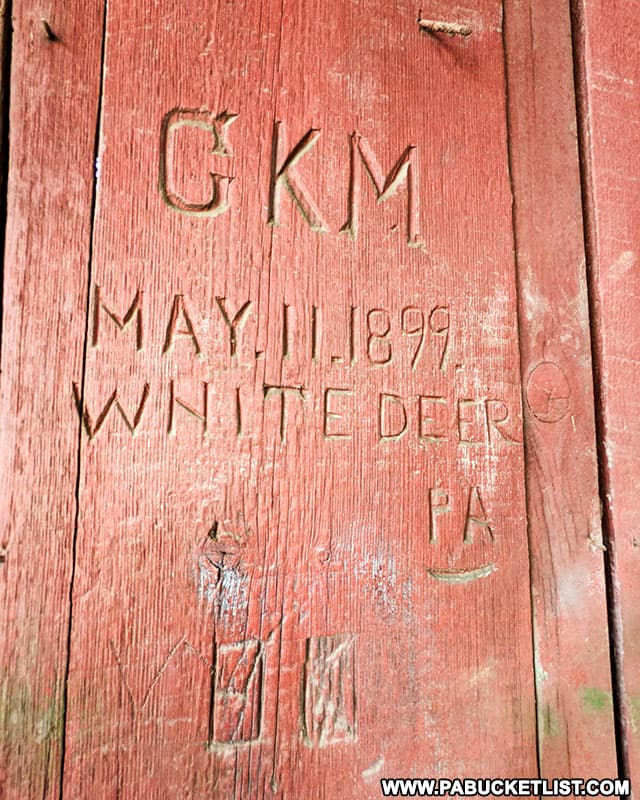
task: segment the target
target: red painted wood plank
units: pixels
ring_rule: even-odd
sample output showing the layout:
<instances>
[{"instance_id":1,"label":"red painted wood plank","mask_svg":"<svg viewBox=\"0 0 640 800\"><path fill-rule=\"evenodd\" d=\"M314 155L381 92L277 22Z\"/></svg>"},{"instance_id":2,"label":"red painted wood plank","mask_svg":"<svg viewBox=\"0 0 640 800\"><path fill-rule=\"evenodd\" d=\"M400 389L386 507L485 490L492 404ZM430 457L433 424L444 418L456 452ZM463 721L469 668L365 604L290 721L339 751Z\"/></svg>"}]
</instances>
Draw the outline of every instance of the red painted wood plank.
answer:
<instances>
[{"instance_id":1,"label":"red painted wood plank","mask_svg":"<svg viewBox=\"0 0 640 800\"><path fill-rule=\"evenodd\" d=\"M603 508L609 532L618 655L624 713L625 758L633 781L640 781L640 617L638 598L640 571L638 528L640 517L634 484L640 465L640 433L634 387L640 377L638 355L640 344L640 270L638 266L640 210L637 187L640 146L640 71L634 34L637 12L633 3L576 2L574 6L578 59L585 198L592 283L594 346L599 382L598 388L603 441L601 451ZM594 698L600 707L610 702L608 695Z\"/></svg>"},{"instance_id":2,"label":"red painted wood plank","mask_svg":"<svg viewBox=\"0 0 640 800\"><path fill-rule=\"evenodd\" d=\"M99 89L102 3L51 1L46 10L49 35L41 19L45 12L38 3L13 1L13 17L8 215L5 256L0 448L3 490L0 496L1 534L0 583L0 794L5 798L59 797L73 533L76 510L75 493L80 429L67 396L71 378L82 370L94 139Z\"/></svg>"},{"instance_id":3,"label":"red painted wood plank","mask_svg":"<svg viewBox=\"0 0 640 800\"><path fill-rule=\"evenodd\" d=\"M505 24L508 58L511 157L518 264L520 340L524 397L528 510L536 665L540 766L543 777L613 777L617 772L612 705L594 706L593 698L611 695L611 684L604 573L598 493L587 296L578 157L576 142L570 17L568 6L517 2L507 3Z\"/></svg>"},{"instance_id":4,"label":"red painted wood plank","mask_svg":"<svg viewBox=\"0 0 640 800\"><path fill-rule=\"evenodd\" d=\"M0 193L5 204L2 210L3 216L6 215L6 201L8 154L8 121L7 116L10 76L10 60L11 30L10 3L6 0L1 0L0 5L0 106L3 110L0 125L0 161L3 165L0 169Z\"/></svg>"},{"instance_id":5,"label":"red painted wood plank","mask_svg":"<svg viewBox=\"0 0 640 800\"><path fill-rule=\"evenodd\" d=\"M93 288L86 382L75 376L85 407L77 571L74 591L65 795L168 795L377 797L384 774L535 774L536 744L517 329L500 3L487 0L463 16L473 35L459 38L421 33L411 3L321 4L164 4L163 8L110 2ZM430 3L428 18L449 19L449 3Z\"/></svg>"}]
</instances>

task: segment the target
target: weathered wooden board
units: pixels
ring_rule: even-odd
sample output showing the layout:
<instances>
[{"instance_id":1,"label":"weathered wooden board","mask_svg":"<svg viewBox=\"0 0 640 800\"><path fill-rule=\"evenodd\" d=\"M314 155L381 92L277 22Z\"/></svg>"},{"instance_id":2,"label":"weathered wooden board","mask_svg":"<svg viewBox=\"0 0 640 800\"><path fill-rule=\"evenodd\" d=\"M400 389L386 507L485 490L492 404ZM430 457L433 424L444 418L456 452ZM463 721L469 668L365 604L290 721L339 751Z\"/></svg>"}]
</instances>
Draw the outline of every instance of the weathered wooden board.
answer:
<instances>
[{"instance_id":1,"label":"weathered wooden board","mask_svg":"<svg viewBox=\"0 0 640 800\"><path fill-rule=\"evenodd\" d=\"M607 777L617 775L613 708L596 700L611 693L610 666L594 422L588 308L575 113L569 6L534 3L515 1L506 4L505 25L508 58L510 142L518 268L519 328L524 404L527 498L535 645L540 769L544 777L580 776Z\"/></svg>"},{"instance_id":2,"label":"weathered wooden board","mask_svg":"<svg viewBox=\"0 0 640 800\"><path fill-rule=\"evenodd\" d=\"M588 246L592 276L592 311L602 431L601 451L603 509L608 529L613 598L616 604L614 619L624 717L622 750L633 780L640 781L640 605L637 598L640 581L640 511L634 484L640 471L640 426L634 387L640 378L640 267L638 262L640 243L640 206L638 198L638 166L640 159L640 66L635 31L638 7L633 3L576 2L574 6L579 73L579 93L582 129L585 202L588 224ZM596 698L601 707L609 706L610 696L604 694Z\"/></svg>"},{"instance_id":3,"label":"weathered wooden board","mask_svg":"<svg viewBox=\"0 0 640 800\"><path fill-rule=\"evenodd\" d=\"M10 91L11 35L11 24L10 3L6 0L0 0L0 107L2 111L0 118L0 162L2 166L0 170L0 211L4 220L6 217L7 170L8 166L8 134L9 124L7 110ZM2 247L4 252L4 240L2 240Z\"/></svg>"},{"instance_id":4,"label":"weathered wooden board","mask_svg":"<svg viewBox=\"0 0 640 800\"><path fill-rule=\"evenodd\" d=\"M613 776L615 765L594 427L568 8L541 9L520 0L482 0L469 9L431 0L422 18L466 25L464 35L426 34L409 2L128 2L111 0L82 11L48 6L47 28L30 4L15 2L11 171L6 269L1 456L9 490L3 498L2 630L4 786L7 797L275 797L378 798L383 776Z\"/></svg>"},{"instance_id":5,"label":"weathered wooden board","mask_svg":"<svg viewBox=\"0 0 640 800\"><path fill-rule=\"evenodd\" d=\"M70 798L102 793L201 795L213 786L220 796L377 797L384 774L531 775L537 770L515 282L500 3L488 0L465 14L471 37L446 39L421 33L412 3L222 3L207 11L200 3L109 4L87 376L70 375L86 408L81 460L79 533L73 607L65 793ZM446 20L450 5L433 3L425 16Z\"/></svg>"},{"instance_id":6,"label":"weathered wooden board","mask_svg":"<svg viewBox=\"0 0 640 800\"><path fill-rule=\"evenodd\" d=\"M55 1L47 3L47 20L58 39L49 39L41 20L43 10L37 3L13 1L13 23L8 214L4 278L0 466L2 476L0 552L0 796L10 798L59 797L64 715L64 694L69 622L69 599L76 504L76 485L80 428L69 413L68 391L70 372L81 375L85 320L95 133L99 95L102 12L101 3Z\"/></svg>"}]
</instances>

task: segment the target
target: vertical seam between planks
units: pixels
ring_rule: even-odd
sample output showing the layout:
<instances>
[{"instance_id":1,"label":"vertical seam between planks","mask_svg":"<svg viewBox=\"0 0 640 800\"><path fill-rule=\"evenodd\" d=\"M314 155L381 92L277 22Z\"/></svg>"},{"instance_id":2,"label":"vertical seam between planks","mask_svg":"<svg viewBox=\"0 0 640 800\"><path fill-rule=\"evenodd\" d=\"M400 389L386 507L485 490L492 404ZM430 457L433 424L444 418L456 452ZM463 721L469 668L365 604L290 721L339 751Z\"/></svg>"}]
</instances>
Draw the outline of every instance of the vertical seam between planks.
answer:
<instances>
[{"instance_id":1,"label":"vertical seam between planks","mask_svg":"<svg viewBox=\"0 0 640 800\"><path fill-rule=\"evenodd\" d=\"M0 66L0 240L0 374L2 361L2 334L4 326L4 275L8 201L9 150L10 140L11 57L13 28L12 23L12 0L5 0L0 6L0 24L1 28L0 43L0 49L2 53L2 59Z\"/></svg>"},{"instance_id":2,"label":"vertical seam between planks","mask_svg":"<svg viewBox=\"0 0 640 800\"><path fill-rule=\"evenodd\" d=\"M602 526L605 549L604 555L613 703L618 767L621 779L630 778L628 749L629 721L623 670L623 637L614 525L611 503L611 474L609 457L607 451L607 422L605 412L606 403L603 383L602 318L596 283L599 274L598 251L598 235L595 214L592 165L590 154L590 114L586 57L586 32L583 0L569 0L570 5L576 111L582 204L583 225L592 367L598 477Z\"/></svg>"},{"instance_id":3,"label":"vertical seam between planks","mask_svg":"<svg viewBox=\"0 0 640 800\"><path fill-rule=\"evenodd\" d=\"M510 90L510 78L509 59L507 49L507 3L502 0L502 44L504 64L504 81L507 157L508 174L511 197L511 220L514 254L514 267L516 291L516 319L517 323L521 402L522 412L524 468L524 483L526 522L527 548L529 571L529 588L531 631L531 641L533 660L536 758L538 777L542 777L540 738L540 700L538 680L538 653L536 631L536 617L533 593L533 573L531 531L529 522L530 496L528 483L529 471L529 450L525 428L524 363L522 348L522 304L518 239L516 221L518 206L516 199L516 189L513 177L513 162L511 132L512 106L513 106Z\"/></svg>"},{"instance_id":4,"label":"vertical seam between planks","mask_svg":"<svg viewBox=\"0 0 640 800\"><path fill-rule=\"evenodd\" d=\"M92 165L93 175L90 205L90 226L87 265L86 311L82 361L80 403L80 408L84 408L85 396L85 388L92 273L93 269L94 243L98 185L98 162L102 131L103 109L103 96L105 79L108 0L104 0L102 20L102 29L99 89L96 118ZM62 710L62 737L60 765L59 800L63 799L64 773L66 760L68 684L72 641L73 609L73 598L75 581L77 548L79 525L81 467L83 422L80 418L78 429L78 439L76 469L75 502L75 514L73 531L71 576L69 586L68 605L69 609L66 650L66 659L63 685Z\"/></svg>"},{"instance_id":5,"label":"vertical seam between planks","mask_svg":"<svg viewBox=\"0 0 640 800\"><path fill-rule=\"evenodd\" d=\"M273 725L273 753L271 767L270 786L277 784L278 758L278 736L280 732L279 715L279 700L282 678L283 637L286 582L284 566L281 571L276 569L274 601L277 605L280 580L282 574L282 599L280 607L280 629L277 641L278 645L275 697L275 711ZM276 81L281 85L280 71L282 54L285 5L285 0L280 1L280 11L278 49L274 61L273 83L272 90L275 90ZM271 226L269 234L268 281L266 299L268 316L271 295L271 282L273 266L273 254L275 235L275 226ZM279 551L281 525L280 524L281 505L279 501L278 506L278 525L276 531L276 552ZM272 140L273 175L277 169L278 153ZM275 469L271 477L271 497L275 496L274 490L275 474ZM278 117L278 109L279 103L275 102L273 110L274 114L274 125ZM269 328L267 324L265 351L268 346ZM262 414L262 422L264 431L265 407L263 403ZM280 374L282 383L283 367L281 359L280 364ZM264 617L262 613L260 625L261 636ZM264 452L260 460L264 461ZM267 586L266 593L267 598L269 590Z\"/></svg>"}]
</instances>

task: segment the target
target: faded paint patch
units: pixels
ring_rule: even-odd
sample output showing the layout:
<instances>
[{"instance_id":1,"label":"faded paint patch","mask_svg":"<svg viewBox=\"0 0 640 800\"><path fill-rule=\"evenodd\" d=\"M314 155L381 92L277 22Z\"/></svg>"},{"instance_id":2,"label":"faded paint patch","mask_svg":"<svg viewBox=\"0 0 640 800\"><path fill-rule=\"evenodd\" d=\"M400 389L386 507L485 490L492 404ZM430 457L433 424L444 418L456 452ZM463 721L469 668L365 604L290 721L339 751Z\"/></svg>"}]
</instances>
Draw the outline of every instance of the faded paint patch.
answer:
<instances>
[{"instance_id":1,"label":"faded paint patch","mask_svg":"<svg viewBox=\"0 0 640 800\"><path fill-rule=\"evenodd\" d=\"M395 559L389 554L378 553L371 558L363 561L355 566L354 573L357 577L364 576L367 580L367 587L380 611L384 617L396 616L398 609L397 584L397 571Z\"/></svg>"},{"instance_id":2,"label":"faded paint patch","mask_svg":"<svg viewBox=\"0 0 640 800\"><path fill-rule=\"evenodd\" d=\"M234 569L222 569L219 583L220 603L220 614L224 616L235 617L245 612L248 607L248 593L249 581L246 575Z\"/></svg>"},{"instance_id":3,"label":"faded paint patch","mask_svg":"<svg viewBox=\"0 0 640 800\"><path fill-rule=\"evenodd\" d=\"M0 796L14 797L23 796L24 785L23 780L28 773L30 797L42 797L49 796L47 787L54 786L59 767L60 749L62 741L63 719L62 686L55 681L49 687L36 685L7 674L0 683L0 749L5 757L1 767ZM13 765L9 760L7 769L6 754L12 754L15 759Z\"/></svg>"},{"instance_id":4,"label":"faded paint patch","mask_svg":"<svg viewBox=\"0 0 640 800\"><path fill-rule=\"evenodd\" d=\"M557 587L558 613L569 616L577 610L582 608L585 596L589 595L595 588L593 584L594 578L592 571L591 564L579 565L575 564L558 576Z\"/></svg>"},{"instance_id":5,"label":"faded paint patch","mask_svg":"<svg viewBox=\"0 0 640 800\"><path fill-rule=\"evenodd\" d=\"M385 761L384 757L381 757L369 767L361 772L361 776L365 779L372 777L380 773L384 765Z\"/></svg>"},{"instance_id":6,"label":"faded paint patch","mask_svg":"<svg viewBox=\"0 0 640 800\"><path fill-rule=\"evenodd\" d=\"M538 661L535 666L536 682L540 683L548 680L549 676L548 672L545 671L541 664Z\"/></svg>"},{"instance_id":7,"label":"faded paint patch","mask_svg":"<svg viewBox=\"0 0 640 800\"><path fill-rule=\"evenodd\" d=\"M630 723L633 733L636 734L640 728L640 695L637 695L630 698L629 704L630 718Z\"/></svg>"},{"instance_id":8,"label":"faded paint patch","mask_svg":"<svg viewBox=\"0 0 640 800\"><path fill-rule=\"evenodd\" d=\"M634 268L636 263L636 254L632 251L622 251L618 257L610 266L606 277L610 280L615 281L621 281L626 277L630 270Z\"/></svg>"},{"instance_id":9,"label":"faded paint patch","mask_svg":"<svg viewBox=\"0 0 640 800\"><path fill-rule=\"evenodd\" d=\"M26 682L13 682L9 675L6 680L0 691L0 742L9 745L13 744L20 745L30 741L40 744L61 739L63 720L62 694L54 690L50 698L34 698L31 686Z\"/></svg>"},{"instance_id":10,"label":"faded paint patch","mask_svg":"<svg viewBox=\"0 0 640 800\"><path fill-rule=\"evenodd\" d=\"M198 597L208 603L218 602L219 613L224 616L233 618L245 612L248 606L248 596L249 578L242 570L234 566L227 566L223 563L217 561L210 555L201 555L198 560L196 566L196 581Z\"/></svg>"},{"instance_id":11,"label":"faded paint patch","mask_svg":"<svg viewBox=\"0 0 640 800\"><path fill-rule=\"evenodd\" d=\"M612 710L612 700L611 693L603 690L597 687L584 687L581 691L581 705L584 711L588 713L597 713Z\"/></svg>"},{"instance_id":12,"label":"faded paint patch","mask_svg":"<svg viewBox=\"0 0 640 800\"><path fill-rule=\"evenodd\" d=\"M469 684L473 686L491 679L495 677L496 673L496 661L492 658L487 664L472 671L472 672L469 678Z\"/></svg>"},{"instance_id":13,"label":"faded paint patch","mask_svg":"<svg viewBox=\"0 0 640 800\"><path fill-rule=\"evenodd\" d=\"M551 737L556 736L560 733L561 729L560 719L558 715L547 702L546 702L540 712L539 727L544 737Z\"/></svg>"}]
</instances>

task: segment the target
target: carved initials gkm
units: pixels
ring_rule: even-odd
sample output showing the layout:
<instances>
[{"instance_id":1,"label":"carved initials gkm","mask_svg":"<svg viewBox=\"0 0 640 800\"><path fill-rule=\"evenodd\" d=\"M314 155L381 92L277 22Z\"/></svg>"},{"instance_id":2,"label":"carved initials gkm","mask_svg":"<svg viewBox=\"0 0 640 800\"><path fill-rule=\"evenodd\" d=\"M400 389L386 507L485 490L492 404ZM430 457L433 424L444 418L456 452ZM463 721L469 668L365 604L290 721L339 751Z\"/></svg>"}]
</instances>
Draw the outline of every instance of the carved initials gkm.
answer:
<instances>
[{"instance_id":1,"label":"carved initials gkm","mask_svg":"<svg viewBox=\"0 0 640 800\"><path fill-rule=\"evenodd\" d=\"M349 183L347 189L347 220L338 232L349 235L354 241L358 238L362 188L362 174L368 176L376 201L382 203L404 188L406 195L406 241L409 246L425 249L420 229L419 189L417 150L415 144L405 147L387 174L383 170L373 149L365 137L357 131L350 135ZM160 193L165 203L178 212L192 216L215 217L230 209L229 189L233 178L229 175L210 171L211 191L209 199L200 203L186 200L171 183L176 171L177 133L184 128L206 130L213 137L214 145L211 154L228 158L232 153L227 139L228 127L238 116L225 111L218 115L202 110L174 109L164 116L161 129L159 179ZM281 209L284 193L288 194L298 212L311 230L324 233L329 232L329 227L312 193L305 184L297 168L309 154L308 166L319 170L312 151L321 137L321 129L311 128L291 147L286 143L285 126L281 120L276 120L273 126L267 223L277 227L281 222Z\"/></svg>"}]
</instances>

